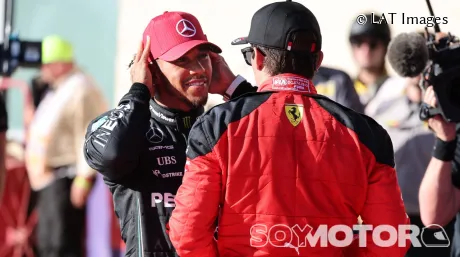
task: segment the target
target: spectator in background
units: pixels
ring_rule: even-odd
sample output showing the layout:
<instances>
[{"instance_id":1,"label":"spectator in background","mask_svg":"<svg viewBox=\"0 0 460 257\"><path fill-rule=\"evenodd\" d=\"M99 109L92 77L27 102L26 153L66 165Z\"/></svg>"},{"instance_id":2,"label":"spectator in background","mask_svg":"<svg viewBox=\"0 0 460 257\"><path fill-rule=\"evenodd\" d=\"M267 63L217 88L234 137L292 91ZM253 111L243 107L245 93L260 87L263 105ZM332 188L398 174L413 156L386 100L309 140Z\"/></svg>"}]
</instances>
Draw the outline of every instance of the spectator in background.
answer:
<instances>
[{"instance_id":1,"label":"spectator in background","mask_svg":"<svg viewBox=\"0 0 460 257\"><path fill-rule=\"evenodd\" d=\"M5 95L1 94L0 97L0 204L3 198L3 192L6 180L6 132L8 128L8 119L5 100L3 96Z\"/></svg>"},{"instance_id":2,"label":"spectator in background","mask_svg":"<svg viewBox=\"0 0 460 257\"><path fill-rule=\"evenodd\" d=\"M379 15L366 14L367 19L369 22L363 25L359 24L355 21L352 25L350 30L349 39L351 46L354 60L358 66L359 71L354 83L357 92L364 107L371 101L380 88L380 87L388 78L387 72L385 66L385 57L391 37L389 25L384 20L381 24L370 22L371 21L380 19Z\"/></svg>"},{"instance_id":3,"label":"spectator in background","mask_svg":"<svg viewBox=\"0 0 460 257\"><path fill-rule=\"evenodd\" d=\"M46 92L37 109L30 125L26 148L26 165L32 189L38 192L37 210L38 214L38 247L40 256L53 257L84 257L85 206L95 178L95 173L85 162L82 149L87 126L92 119L107 110L105 99L91 78L78 68L74 61L73 47L69 42L58 36L48 36L42 42L42 58L41 79L50 85L50 90Z\"/></svg>"},{"instance_id":4,"label":"spectator in background","mask_svg":"<svg viewBox=\"0 0 460 257\"><path fill-rule=\"evenodd\" d=\"M326 67L320 67L314 77L313 82L315 86L318 93L326 96L340 104L353 110L362 113L364 112L364 108L356 91L354 87L353 82L348 74L343 71Z\"/></svg>"}]
</instances>

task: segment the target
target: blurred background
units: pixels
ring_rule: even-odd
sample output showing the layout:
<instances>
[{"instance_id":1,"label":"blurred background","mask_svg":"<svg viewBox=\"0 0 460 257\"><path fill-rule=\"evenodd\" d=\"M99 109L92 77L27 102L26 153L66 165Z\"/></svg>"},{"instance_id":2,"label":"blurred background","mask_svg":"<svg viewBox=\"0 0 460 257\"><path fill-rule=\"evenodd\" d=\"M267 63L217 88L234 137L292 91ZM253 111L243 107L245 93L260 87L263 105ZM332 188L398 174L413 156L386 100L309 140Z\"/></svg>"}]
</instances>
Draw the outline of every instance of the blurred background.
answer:
<instances>
[{"instance_id":1,"label":"blurred background","mask_svg":"<svg viewBox=\"0 0 460 257\"><path fill-rule=\"evenodd\" d=\"M39 41L48 35L57 34L69 40L74 45L75 58L80 66L94 77L108 100L112 101L115 81L114 72L116 56L119 7L117 1L104 0L92 1L87 0L77 1L68 1L45 0L40 2L28 0L13 0L12 27L12 33L17 33L22 40ZM17 131L22 129L22 118L23 106L21 96L13 90L7 101L8 105L10 129L8 133L15 135ZM38 73L38 69L31 69L20 68L11 76L28 82ZM1 0L0 13L4 15L0 17L0 22L4 22L5 5L7 1Z\"/></svg>"},{"instance_id":2,"label":"blurred background","mask_svg":"<svg viewBox=\"0 0 460 257\"><path fill-rule=\"evenodd\" d=\"M94 79L94 85L99 89L107 108L112 108L131 86L128 65L136 51L144 29L150 19L166 11L183 11L192 13L197 17L209 39L223 49L223 56L235 74L240 74L253 83L252 69L244 63L239 46L233 46L229 43L236 38L248 35L251 18L254 12L272 1L254 0L216 1L206 0L175 0L171 1L143 0L82 0L78 1L64 0L1 0L0 5L0 26L5 32L0 35L0 41L10 38L18 38L23 41L40 42L49 35L57 35L68 41L73 49L73 58L80 69ZM8 115L7 146L7 177L6 194L0 204L0 256L38 256L27 249L33 248L34 240L33 233L36 222L33 213L33 195L29 185L24 159L28 125L33 115L30 110L33 100L32 80L38 76L40 69L36 67L18 67L9 74L2 77L2 89ZM359 14L371 12L378 14L396 13L393 24L389 24L392 38L402 32L410 32L424 30L425 24L402 24L401 15L422 17L430 16L425 0L388 0L384 1L368 0L339 1L335 0L298 0L315 14L320 24L323 37L324 66L344 71L355 81L361 68L354 58L349 38L350 29ZM86 228L87 256L120 256L123 251L116 218L113 213L110 193L105 185L98 179L88 201ZM447 17L448 23L440 25L442 31L460 34L460 1L450 0L431 0L435 15L439 17ZM399 78L386 61L385 65L389 75ZM210 105L220 102L221 96L211 96ZM404 140L397 147L411 140ZM396 138L400 136L399 132L395 132ZM407 83L401 79L399 84Z\"/></svg>"}]
</instances>

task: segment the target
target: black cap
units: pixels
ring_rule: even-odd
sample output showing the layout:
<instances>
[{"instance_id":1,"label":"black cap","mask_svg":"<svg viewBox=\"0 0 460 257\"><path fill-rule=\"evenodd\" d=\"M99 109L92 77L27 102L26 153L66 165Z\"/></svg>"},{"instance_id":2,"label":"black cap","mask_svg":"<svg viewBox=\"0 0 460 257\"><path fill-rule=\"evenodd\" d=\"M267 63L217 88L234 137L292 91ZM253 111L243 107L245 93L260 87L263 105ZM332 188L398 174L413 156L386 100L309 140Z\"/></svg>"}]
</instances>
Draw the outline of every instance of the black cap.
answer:
<instances>
[{"instance_id":1,"label":"black cap","mask_svg":"<svg viewBox=\"0 0 460 257\"><path fill-rule=\"evenodd\" d=\"M364 24L360 24L356 21L354 21L351 26L349 36L349 40L351 43L357 38L366 36L369 37L381 40L386 44L390 43L391 37L391 33L390 28L386 21L382 21L381 23L371 22L367 22ZM368 13L363 15L366 17L367 21L380 20L382 16L372 13Z\"/></svg>"},{"instance_id":2,"label":"black cap","mask_svg":"<svg viewBox=\"0 0 460 257\"><path fill-rule=\"evenodd\" d=\"M311 11L300 3L289 1L277 2L264 6L255 13L252 19L249 36L236 39L232 41L232 45L251 44L263 46L269 48L297 51L317 52L321 50L322 37L319 25L317 19ZM293 32L309 38L308 43L304 40L298 40L299 43L293 42L291 36Z\"/></svg>"}]
</instances>

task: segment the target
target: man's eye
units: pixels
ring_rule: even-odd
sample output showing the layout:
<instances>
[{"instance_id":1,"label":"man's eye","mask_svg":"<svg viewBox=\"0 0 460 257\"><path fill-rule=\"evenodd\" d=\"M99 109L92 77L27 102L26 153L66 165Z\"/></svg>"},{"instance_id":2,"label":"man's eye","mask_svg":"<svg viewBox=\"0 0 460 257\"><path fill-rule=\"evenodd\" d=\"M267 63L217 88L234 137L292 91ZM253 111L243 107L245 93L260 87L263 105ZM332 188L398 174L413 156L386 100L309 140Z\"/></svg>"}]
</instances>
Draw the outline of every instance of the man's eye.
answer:
<instances>
[{"instance_id":1,"label":"man's eye","mask_svg":"<svg viewBox=\"0 0 460 257\"><path fill-rule=\"evenodd\" d=\"M207 53L203 53L199 55L200 60L201 59L205 59L209 57L209 54Z\"/></svg>"},{"instance_id":2,"label":"man's eye","mask_svg":"<svg viewBox=\"0 0 460 257\"><path fill-rule=\"evenodd\" d=\"M186 62L186 58L182 57L178 59L174 62L179 63L185 63Z\"/></svg>"}]
</instances>

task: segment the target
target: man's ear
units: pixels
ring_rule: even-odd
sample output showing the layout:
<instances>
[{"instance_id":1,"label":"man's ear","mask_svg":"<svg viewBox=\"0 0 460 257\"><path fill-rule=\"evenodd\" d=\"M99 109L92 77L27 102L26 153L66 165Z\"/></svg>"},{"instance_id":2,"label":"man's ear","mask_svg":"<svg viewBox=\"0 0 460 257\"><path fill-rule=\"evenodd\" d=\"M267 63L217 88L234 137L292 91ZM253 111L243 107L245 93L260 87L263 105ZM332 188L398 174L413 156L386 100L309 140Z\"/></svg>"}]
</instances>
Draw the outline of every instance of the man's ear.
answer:
<instances>
[{"instance_id":1,"label":"man's ear","mask_svg":"<svg viewBox=\"0 0 460 257\"><path fill-rule=\"evenodd\" d=\"M324 56L323 52L321 50L318 54L318 57L316 61L316 69L317 69L321 66Z\"/></svg>"},{"instance_id":2,"label":"man's ear","mask_svg":"<svg viewBox=\"0 0 460 257\"><path fill-rule=\"evenodd\" d=\"M263 54L256 48L254 48L254 57L253 62L256 66L257 70L258 70L262 71L264 67L264 60L265 58Z\"/></svg>"},{"instance_id":3,"label":"man's ear","mask_svg":"<svg viewBox=\"0 0 460 257\"><path fill-rule=\"evenodd\" d=\"M149 69L152 74L152 76L153 84L160 85L164 83L163 79L165 79L160 67L159 62L162 60L155 60L150 64L149 65Z\"/></svg>"}]
</instances>

